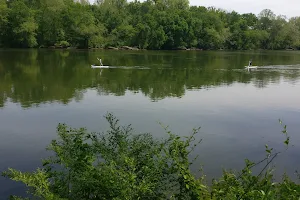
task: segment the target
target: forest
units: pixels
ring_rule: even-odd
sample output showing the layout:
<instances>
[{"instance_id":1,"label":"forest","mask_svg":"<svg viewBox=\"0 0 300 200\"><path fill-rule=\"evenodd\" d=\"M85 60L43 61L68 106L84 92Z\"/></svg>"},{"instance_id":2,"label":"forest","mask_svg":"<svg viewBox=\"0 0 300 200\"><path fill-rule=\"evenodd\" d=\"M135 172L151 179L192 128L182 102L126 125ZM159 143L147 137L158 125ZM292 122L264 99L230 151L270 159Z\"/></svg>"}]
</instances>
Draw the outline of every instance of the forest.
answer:
<instances>
[{"instance_id":1,"label":"forest","mask_svg":"<svg viewBox=\"0 0 300 200\"><path fill-rule=\"evenodd\" d=\"M241 14L211 7L191 6L188 0L147 0L142 2L138 1L116 0L97 0L93 5L87 0L0 0L0 47L10 48L109 48L127 46L143 49L159 50L190 49L202 49L207 50L222 49L235 50L268 49L274 50L283 49L300 49L300 17L287 18L281 15L277 15L269 9L264 9L257 16L253 13Z\"/></svg>"}]
</instances>

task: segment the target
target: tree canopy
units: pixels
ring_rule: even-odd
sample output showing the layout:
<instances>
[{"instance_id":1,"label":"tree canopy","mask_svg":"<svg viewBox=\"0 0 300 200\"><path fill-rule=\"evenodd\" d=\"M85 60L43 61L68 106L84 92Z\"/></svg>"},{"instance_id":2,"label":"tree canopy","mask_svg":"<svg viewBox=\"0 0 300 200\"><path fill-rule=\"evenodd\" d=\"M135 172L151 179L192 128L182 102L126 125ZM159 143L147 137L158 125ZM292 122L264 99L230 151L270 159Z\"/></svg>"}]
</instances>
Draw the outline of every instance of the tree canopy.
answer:
<instances>
[{"instance_id":1,"label":"tree canopy","mask_svg":"<svg viewBox=\"0 0 300 200\"><path fill-rule=\"evenodd\" d=\"M262 10L258 16L251 13L241 14L233 11L229 12L211 7L190 6L188 0L147 0L142 2L138 1L116 0L98 0L92 5L87 0L0 0L0 47L49 47L53 46L60 47L95 48L128 46L137 47L141 49L183 49L188 48L211 49L230 49L234 50L251 49L300 49L300 18L296 17L289 19L281 15L277 16L269 9Z\"/></svg>"}]
</instances>

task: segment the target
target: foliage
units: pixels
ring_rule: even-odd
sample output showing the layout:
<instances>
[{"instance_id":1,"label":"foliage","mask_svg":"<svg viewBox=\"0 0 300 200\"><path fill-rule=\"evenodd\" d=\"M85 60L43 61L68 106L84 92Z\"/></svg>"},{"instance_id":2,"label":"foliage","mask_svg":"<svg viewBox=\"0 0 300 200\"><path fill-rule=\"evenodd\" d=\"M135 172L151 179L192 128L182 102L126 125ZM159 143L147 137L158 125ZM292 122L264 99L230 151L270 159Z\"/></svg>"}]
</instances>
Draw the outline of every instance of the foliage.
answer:
<instances>
[{"instance_id":1,"label":"foliage","mask_svg":"<svg viewBox=\"0 0 300 200\"><path fill-rule=\"evenodd\" d=\"M0 31L1 29L0 36L0 47L3 45L1 44L5 41L2 41L4 37L5 32L7 27L8 21L8 16L9 10L8 8L5 0L0 0Z\"/></svg>"},{"instance_id":2,"label":"foliage","mask_svg":"<svg viewBox=\"0 0 300 200\"><path fill-rule=\"evenodd\" d=\"M268 166L281 152L273 152L274 150L266 145L266 158L256 163L246 160L244 169L237 174L230 171L224 171L223 176L218 180L214 180L212 186L204 185L204 177L197 178L190 172L189 167L192 163L188 159L189 155L201 140L195 143L195 136L200 129L194 129L190 137L182 137L172 134L166 126L167 139L156 140L151 134L134 134L131 125L125 126L119 126L119 120L109 113L105 116L111 128L105 133L90 133L84 128L75 129L67 127L64 123L57 126L58 139L52 141L48 149L55 154L43 161L44 168L32 173L26 172L24 173L13 169L3 172L4 176L16 181L24 182L28 186L30 195L48 200L55 199L162 199L298 199L300 195L300 186L291 180L285 175L280 183L274 183L272 169ZM288 147L290 139L287 132L286 126L283 126L284 144ZM258 175L252 173L252 168L266 162ZM12 195L11 199L22 199Z\"/></svg>"},{"instance_id":3,"label":"foliage","mask_svg":"<svg viewBox=\"0 0 300 200\"><path fill-rule=\"evenodd\" d=\"M70 44L66 41L60 41L54 45L57 47L66 48L70 46Z\"/></svg>"},{"instance_id":4,"label":"foliage","mask_svg":"<svg viewBox=\"0 0 300 200\"><path fill-rule=\"evenodd\" d=\"M45 172L44 170L39 169L38 168L36 172L30 173L23 173L17 170L9 168L11 169L7 170L9 171L3 172L3 176L10 177L12 180L24 182L29 188L29 192L36 197L43 198L49 200L63 200L63 199L54 194L50 191L50 183L48 180L48 176ZM19 197L13 196L12 199L22 199Z\"/></svg>"},{"instance_id":5,"label":"foliage","mask_svg":"<svg viewBox=\"0 0 300 200\"><path fill-rule=\"evenodd\" d=\"M151 0L143 1L111 0L98 0L91 6L87 0L41 0L37 1L19 0L10 1L0 0L0 46L21 47L54 46L61 41L67 41L71 46L80 48L114 46L134 46L144 49L181 49L190 48L213 49L284 49L288 48L299 49L300 24L297 17L288 20L283 16L277 16L269 9L262 10L258 16L251 13L241 14L234 12L228 12L220 9L190 6L188 0Z\"/></svg>"},{"instance_id":6,"label":"foliage","mask_svg":"<svg viewBox=\"0 0 300 200\"><path fill-rule=\"evenodd\" d=\"M262 160L258 162L252 162L247 159L245 161L245 168L240 171L238 175L230 171L224 171L223 176L218 180L213 180L212 191L212 197L218 199L284 199L299 199L300 195L300 185L290 180L288 176L286 175L283 176L282 182L274 182L273 173L274 168L269 167L269 166L277 156L284 152L274 152L273 148L269 148L266 144L266 157ZM290 137L288 136L287 127L286 125L282 125L282 121L280 119L279 122L283 127L282 133L285 139L284 144L287 150L289 145ZM265 163L262 168L258 175L254 175L251 169L263 163Z\"/></svg>"},{"instance_id":7,"label":"foliage","mask_svg":"<svg viewBox=\"0 0 300 200\"><path fill-rule=\"evenodd\" d=\"M191 173L189 169L190 162L188 161L189 149L190 144L195 140L194 136L199 129L194 130L192 135L184 140L168 131L168 138L162 141L157 140L150 134L143 134L133 135L131 125L122 127L118 125L118 120L111 114L107 114L106 117L110 125L110 130L105 133L88 133L85 128L75 129L69 128L63 124L59 124L57 130L59 139L52 141L48 149L54 152L55 156L48 158L43 161L45 168L34 173L22 173L12 169L2 174L16 181L21 181L27 184L30 189L31 194L46 199L62 198L63 199L164 199L171 196L178 198L186 197L195 198L200 198L203 194L207 193L207 189L202 183L201 179L196 179Z\"/></svg>"},{"instance_id":8,"label":"foliage","mask_svg":"<svg viewBox=\"0 0 300 200\"><path fill-rule=\"evenodd\" d=\"M4 39L5 43L3 44L8 45L16 46L21 47L33 47L37 46L36 36L36 32L38 28L38 23L36 22L35 15L35 11L29 7L24 2L20 0L15 0L17 1L12 1L9 6L8 21L7 26L8 27L3 30L7 30L7 33L4 33ZM9 42L9 44L4 44L7 42Z\"/></svg>"}]
</instances>

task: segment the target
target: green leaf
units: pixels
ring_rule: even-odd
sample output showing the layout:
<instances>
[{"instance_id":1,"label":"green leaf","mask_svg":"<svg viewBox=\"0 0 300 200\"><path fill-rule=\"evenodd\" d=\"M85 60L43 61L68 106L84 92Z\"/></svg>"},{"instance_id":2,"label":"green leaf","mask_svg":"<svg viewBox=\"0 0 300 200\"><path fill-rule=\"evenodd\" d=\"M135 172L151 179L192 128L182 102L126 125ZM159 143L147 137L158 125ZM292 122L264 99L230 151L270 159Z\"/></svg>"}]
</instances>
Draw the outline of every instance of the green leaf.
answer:
<instances>
[{"instance_id":1,"label":"green leaf","mask_svg":"<svg viewBox=\"0 0 300 200\"><path fill-rule=\"evenodd\" d=\"M287 140L284 141L284 142L287 146L289 143L289 138L288 136Z\"/></svg>"}]
</instances>

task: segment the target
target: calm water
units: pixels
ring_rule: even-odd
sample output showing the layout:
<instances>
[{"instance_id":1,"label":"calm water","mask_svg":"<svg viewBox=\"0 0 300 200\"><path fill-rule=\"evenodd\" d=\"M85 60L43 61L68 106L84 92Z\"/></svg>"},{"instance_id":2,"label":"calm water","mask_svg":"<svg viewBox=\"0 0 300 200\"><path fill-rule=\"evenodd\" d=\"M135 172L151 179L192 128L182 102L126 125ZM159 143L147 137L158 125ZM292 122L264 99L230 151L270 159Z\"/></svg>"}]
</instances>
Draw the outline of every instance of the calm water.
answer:
<instances>
[{"instance_id":1,"label":"calm water","mask_svg":"<svg viewBox=\"0 0 300 200\"><path fill-rule=\"evenodd\" d=\"M205 52L199 51L182 52L178 51L160 52L94 51L0 50L0 170L2 171L10 167L22 170L33 170L40 166L40 160L48 154L44 149L56 135L56 127L58 123L66 123L74 127L86 127L92 131L107 130L107 124L103 117L106 112L113 112L125 124L132 123L137 132L151 132L158 137L166 136L158 122L168 125L177 134L188 135L194 127L202 126L198 137L204 140L195 152L200 156L193 168L195 173L201 164L208 180L220 175L223 168L241 169L244 158L257 160L265 156L264 147L266 143L278 150L282 150L284 137L280 134L281 128L278 122L279 117L287 124L293 146L275 162L280 176L286 170L291 176L296 169L300 169L299 147L300 139L299 131L300 125L300 52L269 51L253 52ZM12 193L17 194L21 192L21 185L0 177L0 200ZM91 69L89 65L98 63L97 57L101 57L104 64L118 67L111 69ZM249 72L243 69L251 57L254 65L265 66L260 69Z\"/></svg>"}]
</instances>

